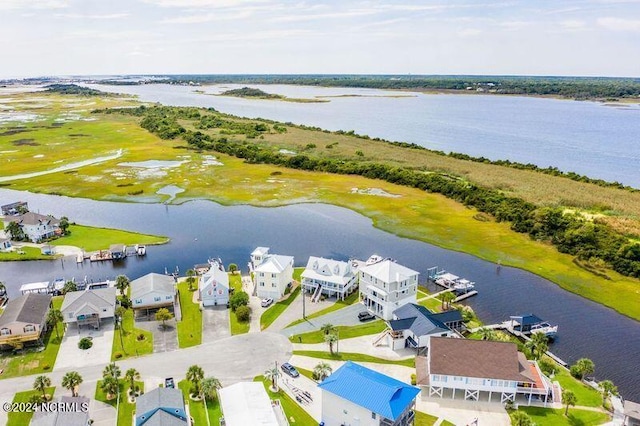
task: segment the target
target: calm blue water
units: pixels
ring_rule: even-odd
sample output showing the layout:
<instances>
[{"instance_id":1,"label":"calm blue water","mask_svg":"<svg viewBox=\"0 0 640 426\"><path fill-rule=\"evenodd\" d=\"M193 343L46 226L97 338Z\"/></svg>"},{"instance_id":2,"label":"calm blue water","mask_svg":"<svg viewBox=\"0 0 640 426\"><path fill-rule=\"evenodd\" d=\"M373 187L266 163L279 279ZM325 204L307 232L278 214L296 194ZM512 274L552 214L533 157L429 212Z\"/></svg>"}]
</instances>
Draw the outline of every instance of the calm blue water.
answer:
<instances>
[{"instance_id":1,"label":"calm blue water","mask_svg":"<svg viewBox=\"0 0 640 426\"><path fill-rule=\"evenodd\" d=\"M97 89L138 95L141 100L159 102L166 105L214 107L220 111L246 117L260 117L287 122L317 126L328 130L354 130L358 133L390 140L411 142L433 149L448 152L458 152L495 159L507 159L523 163L532 163L543 167L554 166L564 171L573 171L590 177L620 182L640 189L640 145L637 140L640 133L640 106L608 106L599 103L524 97L480 95L443 95L382 91L371 89L326 88L282 85L251 85L267 92L302 98L356 94L362 96L330 98L329 103L298 103L213 96L193 92L204 89L207 93L218 93L240 85L228 85L196 87L153 84L138 86L116 86L92 85ZM379 97L385 95L404 95L411 96L399 98Z\"/></svg>"},{"instance_id":2,"label":"calm blue water","mask_svg":"<svg viewBox=\"0 0 640 426\"><path fill-rule=\"evenodd\" d=\"M636 373L640 360L640 324L600 305L567 292L550 282L525 271L503 267L498 273L496 265L465 254L446 250L413 240L401 238L374 228L370 220L350 210L322 204L304 204L278 208L259 208L247 206L225 207L209 201L195 201L177 206L153 204L127 204L61 197L0 189L0 205L16 200L26 200L33 211L47 212L59 216L66 215L76 222L93 226L114 227L172 237L169 245L149 247L146 258L129 258L121 264L86 262L79 267L73 258L54 261L0 263L0 279L7 284L10 296L15 296L22 283L49 280L59 277L100 280L124 273L133 279L150 272L174 271L176 265L183 272L210 257L221 257L225 264L236 263L245 271L250 252L257 246L270 246L273 252L295 256L295 266L304 266L309 255L330 257L345 260L351 257L366 259L373 253L394 258L426 276L426 270L435 265L475 281L480 295L467 301L486 323L500 322L514 314L531 312L559 326L560 337L552 346L552 350L570 364L584 355L596 362L596 377L612 379L626 398L640 400L640 376Z\"/></svg>"}]
</instances>

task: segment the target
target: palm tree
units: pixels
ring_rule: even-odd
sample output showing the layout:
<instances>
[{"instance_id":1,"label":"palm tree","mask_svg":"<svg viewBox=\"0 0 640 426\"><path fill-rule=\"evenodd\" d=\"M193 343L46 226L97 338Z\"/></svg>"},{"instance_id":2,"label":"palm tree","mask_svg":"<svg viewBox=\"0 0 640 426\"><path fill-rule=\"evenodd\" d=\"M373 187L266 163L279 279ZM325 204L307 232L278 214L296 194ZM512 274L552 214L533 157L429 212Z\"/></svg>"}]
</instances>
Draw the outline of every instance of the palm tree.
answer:
<instances>
[{"instance_id":1,"label":"palm tree","mask_svg":"<svg viewBox=\"0 0 640 426\"><path fill-rule=\"evenodd\" d=\"M238 269L238 265L234 263L230 263L228 268L232 275L235 274Z\"/></svg>"},{"instance_id":2,"label":"palm tree","mask_svg":"<svg viewBox=\"0 0 640 426\"><path fill-rule=\"evenodd\" d=\"M42 395L42 400L46 400L47 397L46 392L46 388L50 386L51 386L51 380L49 377L42 375L38 376L37 376L35 380L33 385L34 389L39 390Z\"/></svg>"},{"instance_id":3,"label":"palm tree","mask_svg":"<svg viewBox=\"0 0 640 426\"><path fill-rule=\"evenodd\" d=\"M62 379L62 386L71 391L73 397L77 396L76 387L80 385L83 381L83 380L79 373L74 371L72 371L65 374Z\"/></svg>"},{"instance_id":4,"label":"palm tree","mask_svg":"<svg viewBox=\"0 0 640 426\"><path fill-rule=\"evenodd\" d=\"M605 380L598 383L598 387L601 389L603 397L603 404L606 404L606 402L612 394L613 395L617 395L618 393L617 387L614 385L612 381L608 380Z\"/></svg>"},{"instance_id":5,"label":"palm tree","mask_svg":"<svg viewBox=\"0 0 640 426\"><path fill-rule=\"evenodd\" d=\"M575 406L577 402L577 398L573 391L572 391L568 389L564 389L562 392L562 403L566 405L565 414L565 416L568 416L568 412L569 406Z\"/></svg>"},{"instance_id":6,"label":"palm tree","mask_svg":"<svg viewBox=\"0 0 640 426\"><path fill-rule=\"evenodd\" d=\"M125 373L124 378L129 382L130 386L131 393L135 392L135 381L140 379L140 374L136 369L132 368L129 368Z\"/></svg>"},{"instance_id":7,"label":"palm tree","mask_svg":"<svg viewBox=\"0 0 640 426\"><path fill-rule=\"evenodd\" d=\"M264 376L266 379L271 380L272 388L276 393L278 391L277 384L277 380L280 374L279 370L274 366L274 367L269 369L265 371Z\"/></svg>"},{"instance_id":8,"label":"palm tree","mask_svg":"<svg viewBox=\"0 0 640 426\"><path fill-rule=\"evenodd\" d=\"M103 392L107 395L107 399L112 399L118 393L119 389L119 383L118 379L112 376L105 376L101 382L100 387Z\"/></svg>"},{"instance_id":9,"label":"palm tree","mask_svg":"<svg viewBox=\"0 0 640 426\"><path fill-rule=\"evenodd\" d=\"M535 360L539 360L546 352L548 349L548 338L544 333L540 332L535 332L531 334L530 340L528 340L525 346L530 349L533 356Z\"/></svg>"},{"instance_id":10,"label":"palm tree","mask_svg":"<svg viewBox=\"0 0 640 426\"><path fill-rule=\"evenodd\" d=\"M214 400L217 395L217 390L222 387L221 382L217 378L213 377L207 377L202 380L201 385L201 391L202 395L205 399Z\"/></svg>"},{"instance_id":11,"label":"palm tree","mask_svg":"<svg viewBox=\"0 0 640 426\"><path fill-rule=\"evenodd\" d=\"M510 413L511 423L512 426L533 426L534 424L530 416L523 411L517 410Z\"/></svg>"},{"instance_id":12,"label":"palm tree","mask_svg":"<svg viewBox=\"0 0 640 426\"><path fill-rule=\"evenodd\" d=\"M204 373L203 368L197 365L193 365L189 367L189 368L186 374L186 379L190 381L193 385L193 390L192 394L199 395L200 391L201 382L204 377Z\"/></svg>"},{"instance_id":13,"label":"palm tree","mask_svg":"<svg viewBox=\"0 0 640 426\"><path fill-rule=\"evenodd\" d=\"M103 378L112 377L116 379L117 380L121 375L121 371L119 367L114 363L116 362L112 362L105 367L103 371Z\"/></svg>"},{"instance_id":14,"label":"palm tree","mask_svg":"<svg viewBox=\"0 0 640 426\"><path fill-rule=\"evenodd\" d=\"M116 279L115 287L120 291L121 296L124 296L126 289L130 286L130 282L129 278L125 275L118 275Z\"/></svg>"},{"instance_id":15,"label":"palm tree","mask_svg":"<svg viewBox=\"0 0 640 426\"><path fill-rule=\"evenodd\" d=\"M328 363L324 362L319 362L315 367L313 371L315 378L316 378L320 381L322 381L332 373L332 369L330 365Z\"/></svg>"},{"instance_id":16,"label":"palm tree","mask_svg":"<svg viewBox=\"0 0 640 426\"><path fill-rule=\"evenodd\" d=\"M481 340L494 340L496 339L496 335L495 331L489 328L483 327L478 330L478 335L480 336Z\"/></svg>"},{"instance_id":17,"label":"palm tree","mask_svg":"<svg viewBox=\"0 0 640 426\"><path fill-rule=\"evenodd\" d=\"M447 291L447 292L442 293L439 297L442 303L441 304L441 310L445 311L449 309L450 307L450 303L457 297L451 291Z\"/></svg>"},{"instance_id":18,"label":"palm tree","mask_svg":"<svg viewBox=\"0 0 640 426\"><path fill-rule=\"evenodd\" d=\"M22 229L18 223L14 221L11 221L5 228L6 231L10 234L11 238L11 239L15 240L20 241L24 239L24 233Z\"/></svg>"},{"instance_id":19,"label":"palm tree","mask_svg":"<svg viewBox=\"0 0 640 426\"><path fill-rule=\"evenodd\" d=\"M325 336L333 331L334 331L335 327L333 324L329 323L326 323L322 325L320 329L324 332Z\"/></svg>"},{"instance_id":20,"label":"palm tree","mask_svg":"<svg viewBox=\"0 0 640 426\"><path fill-rule=\"evenodd\" d=\"M196 273L195 272L193 269L189 269L186 273L187 277L186 282L187 282L189 291L193 291L193 286L195 282L195 278L194 277Z\"/></svg>"},{"instance_id":21,"label":"palm tree","mask_svg":"<svg viewBox=\"0 0 640 426\"><path fill-rule=\"evenodd\" d=\"M594 373L595 369L595 365L594 365L593 361L587 358L580 358L575 364L581 374L581 378L585 378L584 377Z\"/></svg>"},{"instance_id":22,"label":"palm tree","mask_svg":"<svg viewBox=\"0 0 640 426\"><path fill-rule=\"evenodd\" d=\"M58 328L57 326L59 322L63 321L63 316L60 310L58 309L50 309L47 315L47 317L46 321L49 326L54 328L55 329L57 338L60 339Z\"/></svg>"},{"instance_id":23,"label":"palm tree","mask_svg":"<svg viewBox=\"0 0 640 426\"><path fill-rule=\"evenodd\" d=\"M338 338L337 334L333 333L329 333L331 334L326 334L324 337L325 343L326 341L329 345L330 354L332 355L334 354L333 349L333 345L336 341L337 343Z\"/></svg>"},{"instance_id":24,"label":"palm tree","mask_svg":"<svg viewBox=\"0 0 640 426\"><path fill-rule=\"evenodd\" d=\"M77 286L75 282L73 281L66 281L64 285L62 291L63 295L64 294L71 292L77 291Z\"/></svg>"}]
</instances>

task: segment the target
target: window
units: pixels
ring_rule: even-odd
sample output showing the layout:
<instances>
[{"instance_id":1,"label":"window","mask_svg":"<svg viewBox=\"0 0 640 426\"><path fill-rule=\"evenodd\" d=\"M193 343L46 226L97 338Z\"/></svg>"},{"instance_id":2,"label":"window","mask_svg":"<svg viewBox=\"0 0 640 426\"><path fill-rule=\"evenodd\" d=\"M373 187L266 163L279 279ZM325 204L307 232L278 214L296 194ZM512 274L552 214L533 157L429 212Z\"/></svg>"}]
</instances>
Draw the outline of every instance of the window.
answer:
<instances>
[{"instance_id":1,"label":"window","mask_svg":"<svg viewBox=\"0 0 640 426\"><path fill-rule=\"evenodd\" d=\"M142 299L135 299L135 303L138 304L142 304Z\"/></svg>"},{"instance_id":2,"label":"window","mask_svg":"<svg viewBox=\"0 0 640 426\"><path fill-rule=\"evenodd\" d=\"M107 308L103 308L102 311L103 312L107 312Z\"/></svg>"},{"instance_id":3,"label":"window","mask_svg":"<svg viewBox=\"0 0 640 426\"><path fill-rule=\"evenodd\" d=\"M170 295L168 295L166 296L165 297L166 300L171 300L172 298L172 296Z\"/></svg>"},{"instance_id":4,"label":"window","mask_svg":"<svg viewBox=\"0 0 640 426\"><path fill-rule=\"evenodd\" d=\"M74 314L73 313L69 313L68 316L68 318L73 318Z\"/></svg>"},{"instance_id":5,"label":"window","mask_svg":"<svg viewBox=\"0 0 640 426\"><path fill-rule=\"evenodd\" d=\"M34 332L35 330L35 326L30 324L24 327L24 331L25 333Z\"/></svg>"},{"instance_id":6,"label":"window","mask_svg":"<svg viewBox=\"0 0 640 426\"><path fill-rule=\"evenodd\" d=\"M154 301L161 301L161 297L157 296L155 296L154 299Z\"/></svg>"},{"instance_id":7,"label":"window","mask_svg":"<svg viewBox=\"0 0 640 426\"><path fill-rule=\"evenodd\" d=\"M4 328L0 330L0 335L9 335L11 334L11 330L7 328Z\"/></svg>"},{"instance_id":8,"label":"window","mask_svg":"<svg viewBox=\"0 0 640 426\"><path fill-rule=\"evenodd\" d=\"M276 274L274 273L272 273L271 276L272 278L276 278Z\"/></svg>"},{"instance_id":9,"label":"window","mask_svg":"<svg viewBox=\"0 0 640 426\"><path fill-rule=\"evenodd\" d=\"M376 419L376 413L374 412L371 413L371 418L374 419Z\"/></svg>"},{"instance_id":10,"label":"window","mask_svg":"<svg viewBox=\"0 0 640 426\"><path fill-rule=\"evenodd\" d=\"M264 272L260 272L259 275L260 277L264 277Z\"/></svg>"},{"instance_id":11,"label":"window","mask_svg":"<svg viewBox=\"0 0 640 426\"><path fill-rule=\"evenodd\" d=\"M276 284L274 283L272 283L272 288L275 288L276 286Z\"/></svg>"},{"instance_id":12,"label":"window","mask_svg":"<svg viewBox=\"0 0 640 426\"><path fill-rule=\"evenodd\" d=\"M264 282L260 282L259 285L259 286L264 287L265 283L264 285Z\"/></svg>"}]
</instances>

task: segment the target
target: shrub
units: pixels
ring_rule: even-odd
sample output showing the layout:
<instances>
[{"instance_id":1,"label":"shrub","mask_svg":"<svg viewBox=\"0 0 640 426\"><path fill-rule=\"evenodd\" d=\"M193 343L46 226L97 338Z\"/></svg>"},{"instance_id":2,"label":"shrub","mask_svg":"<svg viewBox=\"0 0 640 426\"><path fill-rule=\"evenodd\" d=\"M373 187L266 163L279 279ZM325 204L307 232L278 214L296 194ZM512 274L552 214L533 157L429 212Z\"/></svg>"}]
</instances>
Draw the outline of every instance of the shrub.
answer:
<instances>
[{"instance_id":1,"label":"shrub","mask_svg":"<svg viewBox=\"0 0 640 426\"><path fill-rule=\"evenodd\" d=\"M541 369L545 375L550 376L555 374L557 370L556 365L554 362L549 360L545 358L544 358L539 361L540 370Z\"/></svg>"},{"instance_id":2,"label":"shrub","mask_svg":"<svg viewBox=\"0 0 640 426\"><path fill-rule=\"evenodd\" d=\"M92 347L93 343L91 339L87 338L83 338L79 341L78 346L79 348L83 350L86 350Z\"/></svg>"},{"instance_id":3,"label":"shrub","mask_svg":"<svg viewBox=\"0 0 640 426\"><path fill-rule=\"evenodd\" d=\"M364 156L364 155L363 151L359 150L358 150L355 152L357 156L362 156L360 157Z\"/></svg>"},{"instance_id":4,"label":"shrub","mask_svg":"<svg viewBox=\"0 0 640 426\"><path fill-rule=\"evenodd\" d=\"M138 341L142 341L145 340L146 337L145 336L143 333L139 333L136 338Z\"/></svg>"},{"instance_id":5,"label":"shrub","mask_svg":"<svg viewBox=\"0 0 640 426\"><path fill-rule=\"evenodd\" d=\"M583 376L582 377L582 373L580 369L577 365L572 365L570 368L570 375L579 380L581 380Z\"/></svg>"},{"instance_id":6,"label":"shrub","mask_svg":"<svg viewBox=\"0 0 640 426\"><path fill-rule=\"evenodd\" d=\"M43 370L48 370L52 367L49 364L45 364L42 366Z\"/></svg>"},{"instance_id":7,"label":"shrub","mask_svg":"<svg viewBox=\"0 0 640 426\"><path fill-rule=\"evenodd\" d=\"M249 307L244 305L238 307L235 312L237 320L240 322L245 322L249 321L251 311Z\"/></svg>"},{"instance_id":8,"label":"shrub","mask_svg":"<svg viewBox=\"0 0 640 426\"><path fill-rule=\"evenodd\" d=\"M119 359L123 357L123 354L121 352L117 352L114 354L114 358L117 359Z\"/></svg>"},{"instance_id":9,"label":"shrub","mask_svg":"<svg viewBox=\"0 0 640 426\"><path fill-rule=\"evenodd\" d=\"M230 298L229 303L231 310L235 312L238 307L247 305L249 301L249 297L247 293L243 291L242 291L234 293Z\"/></svg>"},{"instance_id":10,"label":"shrub","mask_svg":"<svg viewBox=\"0 0 640 426\"><path fill-rule=\"evenodd\" d=\"M306 148L307 150L316 148L316 144L310 143L305 146L305 150Z\"/></svg>"},{"instance_id":11,"label":"shrub","mask_svg":"<svg viewBox=\"0 0 640 426\"><path fill-rule=\"evenodd\" d=\"M416 374L411 374L411 385L416 385Z\"/></svg>"}]
</instances>

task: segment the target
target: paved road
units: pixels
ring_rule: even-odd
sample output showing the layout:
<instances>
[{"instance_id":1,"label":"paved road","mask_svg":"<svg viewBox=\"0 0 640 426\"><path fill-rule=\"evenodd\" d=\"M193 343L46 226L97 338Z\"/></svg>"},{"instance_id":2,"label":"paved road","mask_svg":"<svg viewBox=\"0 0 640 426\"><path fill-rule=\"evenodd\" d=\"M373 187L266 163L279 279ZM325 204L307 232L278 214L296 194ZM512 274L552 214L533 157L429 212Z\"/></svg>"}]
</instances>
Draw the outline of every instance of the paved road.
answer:
<instances>
[{"instance_id":1,"label":"paved road","mask_svg":"<svg viewBox=\"0 0 640 426\"><path fill-rule=\"evenodd\" d=\"M359 312L367 310L361 303L356 303L347 307L337 310L316 318L310 319L305 322L296 325L279 331L286 336L290 336L296 334L304 333L317 330L325 323L330 323L334 325L352 326L362 324L359 321L357 316Z\"/></svg>"},{"instance_id":2,"label":"paved road","mask_svg":"<svg viewBox=\"0 0 640 426\"><path fill-rule=\"evenodd\" d=\"M302 318L303 302L303 297L299 294L295 299L266 330L275 332L284 329L286 326L295 321ZM327 300L315 303L310 302L311 296L305 292L304 299L306 316L312 314L333 305L336 299Z\"/></svg>"}]
</instances>

